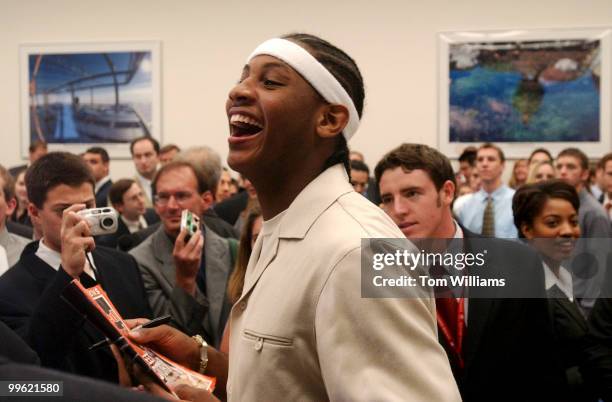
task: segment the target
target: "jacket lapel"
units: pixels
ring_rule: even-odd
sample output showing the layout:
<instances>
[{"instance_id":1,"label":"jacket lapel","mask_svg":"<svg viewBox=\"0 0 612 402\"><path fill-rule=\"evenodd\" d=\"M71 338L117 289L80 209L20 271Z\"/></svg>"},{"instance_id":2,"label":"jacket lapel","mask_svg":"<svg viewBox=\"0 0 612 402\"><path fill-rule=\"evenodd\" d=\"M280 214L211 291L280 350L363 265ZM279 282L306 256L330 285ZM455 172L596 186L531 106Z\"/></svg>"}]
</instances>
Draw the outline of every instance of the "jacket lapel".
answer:
<instances>
[{"instance_id":1,"label":"jacket lapel","mask_svg":"<svg viewBox=\"0 0 612 402\"><path fill-rule=\"evenodd\" d=\"M481 343L480 340L485 334L486 328L490 317L495 316L498 305L498 300L492 297L491 293L492 289L475 286L469 288L467 331L463 346L466 372L469 372L469 368L478 352L478 348ZM462 227L464 235L464 247L465 251L475 253L479 252L477 244L478 237ZM470 240L477 240L475 242Z\"/></svg>"},{"instance_id":2,"label":"jacket lapel","mask_svg":"<svg viewBox=\"0 0 612 402\"><path fill-rule=\"evenodd\" d=\"M161 264L161 272L168 284L169 289L170 288L174 287L176 280L175 268L172 253L174 246L172 242L164 230L163 226L160 226L152 235L152 242L153 256Z\"/></svg>"},{"instance_id":3,"label":"jacket lapel","mask_svg":"<svg viewBox=\"0 0 612 402\"><path fill-rule=\"evenodd\" d=\"M242 294L245 295L249 293L269 265L274 259L277 253L279 242L278 231L279 227L278 229L265 240L272 242L271 247L266 249L264 254L262 254L263 250L262 251L264 236L260 235L257 240L247 268L247 274L245 278L245 282L244 289ZM259 254L259 258L252 258L258 254Z\"/></svg>"},{"instance_id":4,"label":"jacket lapel","mask_svg":"<svg viewBox=\"0 0 612 402\"><path fill-rule=\"evenodd\" d=\"M208 227L204 226L205 243L204 248L205 260L206 290L209 303L209 313L212 326L215 333L219 333L219 326L226 295L226 285L230 271L226 268L231 265L231 260L228 250L228 243L222 238L216 235Z\"/></svg>"}]
</instances>

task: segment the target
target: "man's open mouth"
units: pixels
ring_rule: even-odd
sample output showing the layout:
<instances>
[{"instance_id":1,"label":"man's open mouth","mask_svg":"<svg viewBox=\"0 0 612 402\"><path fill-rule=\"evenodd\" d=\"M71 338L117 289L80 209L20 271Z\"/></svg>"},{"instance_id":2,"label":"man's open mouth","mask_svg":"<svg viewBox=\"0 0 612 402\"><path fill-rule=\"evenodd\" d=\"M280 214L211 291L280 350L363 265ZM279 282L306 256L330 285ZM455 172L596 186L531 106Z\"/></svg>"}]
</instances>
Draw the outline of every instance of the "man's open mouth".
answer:
<instances>
[{"instance_id":1,"label":"man's open mouth","mask_svg":"<svg viewBox=\"0 0 612 402\"><path fill-rule=\"evenodd\" d=\"M263 128L263 124L251 117L245 115L239 114L233 114L230 119L231 135L239 137L257 135Z\"/></svg>"}]
</instances>

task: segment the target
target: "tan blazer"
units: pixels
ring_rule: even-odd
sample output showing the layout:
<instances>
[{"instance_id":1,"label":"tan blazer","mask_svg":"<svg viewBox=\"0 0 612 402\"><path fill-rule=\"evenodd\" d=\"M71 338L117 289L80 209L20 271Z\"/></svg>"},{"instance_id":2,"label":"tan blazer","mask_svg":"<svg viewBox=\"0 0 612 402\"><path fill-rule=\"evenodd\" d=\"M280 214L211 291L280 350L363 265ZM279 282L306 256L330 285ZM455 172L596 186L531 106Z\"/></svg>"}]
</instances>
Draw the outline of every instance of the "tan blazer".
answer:
<instances>
[{"instance_id":1,"label":"tan blazer","mask_svg":"<svg viewBox=\"0 0 612 402\"><path fill-rule=\"evenodd\" d=\"M259 236L248 267L242 296L232 309L228 395L229 401L461 401L444 349L438 344L434 301L430 298L419 299L361 298L360 264L361 238L403 238L403 234L381 210L353 190L342 165L337 165L322 173L301 192L288 209L267 241L273 242L268 255L261 255L263 236Z\"/></svg>"}]
</instances>

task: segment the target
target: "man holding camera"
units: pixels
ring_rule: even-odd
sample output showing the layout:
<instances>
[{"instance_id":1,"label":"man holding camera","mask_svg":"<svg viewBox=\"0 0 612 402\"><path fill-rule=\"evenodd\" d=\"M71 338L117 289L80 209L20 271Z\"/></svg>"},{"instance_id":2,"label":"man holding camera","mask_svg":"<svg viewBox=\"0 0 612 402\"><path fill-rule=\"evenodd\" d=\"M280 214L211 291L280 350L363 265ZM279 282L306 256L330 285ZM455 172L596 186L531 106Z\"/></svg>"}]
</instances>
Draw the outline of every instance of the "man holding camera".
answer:
<instances>
[{"instance_id":1,"label":"man holding camera","mask_svg":"<svg viewBox=\"0 0 612 402\"><path fill-rule=\"evenodd\" d=\"M227 282L234 263L229 241L219 236L204 224L199 231L189 238L186 230L181 227L181 215L183 210L187 210L201 219L204 213L213 203L212 193L203 174L191 163L183 160L169 162L160 169L153 180L154 205L162 223L158 229L138 246L130 251L139 264L151 307L156 315L171 315L173 325L189 335L202 334L215 348L219 345L224 327L229 315L230 307L226 296Z\"/></svg>"},{"instance_id":2,"label":"man holding camera","mask_svg":"<svg viewBox=\"0 0 612 402\"><path fill-rule=\"evenodd\" d=\"M29 210L34 223L42 227L42 240L28 244L16 265L0 278L0 319L22 336L39 355L43 365L75 373L117 382L118 374L115 358L108 348L91 351L88 347L105 338L60 298L61 292L70 281L78 278L86 288L100 284L123 317L152 317L136 262L130 255L107 248L95 246L91 231L91 224L76 212L95 207L94 180L86 164L77 155L57 151L43 157L31 166L26 176L28 195L30 201Z\"/></svg>"}]
</instances>

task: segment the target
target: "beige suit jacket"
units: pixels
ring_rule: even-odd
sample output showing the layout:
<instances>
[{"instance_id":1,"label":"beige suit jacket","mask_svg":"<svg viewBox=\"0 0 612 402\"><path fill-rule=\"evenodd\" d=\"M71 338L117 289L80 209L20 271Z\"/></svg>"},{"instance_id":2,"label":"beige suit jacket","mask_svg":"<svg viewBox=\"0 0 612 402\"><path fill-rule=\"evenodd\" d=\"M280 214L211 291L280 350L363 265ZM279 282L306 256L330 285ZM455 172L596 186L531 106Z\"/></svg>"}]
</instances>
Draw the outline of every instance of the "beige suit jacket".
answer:
<instances>
[{"instance_id":1,"label":"beige suit jacket","mask_svg":"<svg viewBox=\"0 0 612 402\"><path fill-rule=\"evenodd\" d=\"M261 255L263 235L259 237L248 266L243 293L231 312L230 360L228 395L229 401L460 401L460 396L444 351L438 343L434 301L430 298L415 299L361 298L361 238L403 238L403 234L381 210L353 190L343 167L337 164L321 174L303 190L293 202L269 239L274 244L268 255Z\"/></svg>"}]
</instances>

